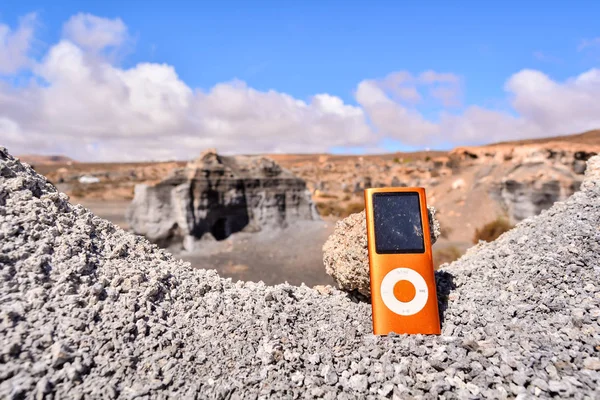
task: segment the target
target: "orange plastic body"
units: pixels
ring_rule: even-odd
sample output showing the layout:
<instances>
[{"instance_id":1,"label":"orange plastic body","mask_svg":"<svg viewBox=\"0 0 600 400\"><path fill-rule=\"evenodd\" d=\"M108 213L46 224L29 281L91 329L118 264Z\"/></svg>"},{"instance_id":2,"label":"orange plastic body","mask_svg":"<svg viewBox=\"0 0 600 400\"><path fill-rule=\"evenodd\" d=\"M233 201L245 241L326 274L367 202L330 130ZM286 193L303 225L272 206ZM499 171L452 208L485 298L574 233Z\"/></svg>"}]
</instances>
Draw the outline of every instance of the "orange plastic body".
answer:
<instances>
[{"instance_id":1,"label":"orange plastic body","mask_svg":"<svg viewBox=\"0 0 600 400\"><path fill-rule=\"evenodd\" d=\"M365 205L370 271L370 281L372 305L373 333L377 335L386 335L392 332L399 334L441 334L434 270L433 266L429 222L426 200L425 188L393 187L395 188L374 188L365 190ZM407 192L418 193L419 199L425 253L400 254L380 254L376 252L375 240L373 206L372 194L388 192ZM399 315L386 306L382 297L381 289L383 279L388 273L397 268L413 270L420 274L427 286L427 300L424 306L419 311L412 315ZM405 302L409 301L415 292L414 286L409 282L402 280L394 287L394 294L397 300Z\"/></svg>"}]
</instances>

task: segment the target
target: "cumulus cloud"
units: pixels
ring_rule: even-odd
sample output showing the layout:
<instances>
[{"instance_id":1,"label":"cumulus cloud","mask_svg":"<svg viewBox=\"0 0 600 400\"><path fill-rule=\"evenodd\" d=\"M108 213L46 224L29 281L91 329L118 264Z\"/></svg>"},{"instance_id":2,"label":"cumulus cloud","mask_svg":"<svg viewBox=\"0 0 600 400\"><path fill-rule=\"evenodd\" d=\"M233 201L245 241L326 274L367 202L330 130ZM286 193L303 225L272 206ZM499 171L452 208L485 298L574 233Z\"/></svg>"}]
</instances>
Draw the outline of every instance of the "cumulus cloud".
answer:
<instances>
[{"instance_id":1,"label":"cumulus cloud","mask_svg":"<svg viewBox=\"0 0 600 400\"><path fill-rule=\"evenodd\" d=\"M392 99L401 103L416 104L430 100L438 101L447 106L451 106L460 104L461 87L461 79L457 75L450 73L441 73L431 70L423 72L416 76L407 71L400 71L392 73L381 79L369 80L363 81L376 86Z\"/></svg>"},{"instance_id":2,"label":"cumulus cloud","mask_svg":"<svg viewBox=\"0 0 600 400\"><path fill-rule=\"evenodd\" d=\"M532 135L536 134L534 129L550 134L561 134L577 132L600 127L600 104L597 100L600 95L600 70L592 69L562 83L557 82L541 72L532 70L524 70L512 76L506 84L506 88L512 96L512 105L521 117L531 125Z\"/></svg>"},{"instance_id":3,"label":"cumulus cloud","mask_svg":"<svg viewBox=\"0 0 600 400\"><path fill-rule=\"evenodd\" d=\"M417 108L418 104L424 102L428 104L438 103L445 107L452 107L460 105L461 87L461 77L451 73L442 73L429 70L416 75L403 71L393 73L379 80L365 80L359 83L355 95L357 101L366 112L373 126L381 136L399 139L402 143L415 146L425 145L429 146L440 142L441 134L443 127L438 124L427 119Z\"/></svg>"},{"instance_id":4,"label":"cumulus cloud","mask_svg":"<svg viewBox=\"0 0 600 400\"><path fill-rule=\"evenodd\" d=\"M373 125L377 130L381 136L399 139L406 144L417 145L427 142L428 138L432 138L439 133L439 126L425 119L420 113L413 109L407 107L400 102L393 100L377 82L367 80L361 82L358 86L356 93L357 102L363 107Z\"/></svg>"},{"instance_id":5,"label":"cumulus cloud","mask_svg":"<svg viewBox=\"0 0 600 400\"><path fill-rule=\"evenodd\" d=\"M407 144L433 147L442 143L467 144L477 144L525 138L536 138L580 132L600 128L600 103L594 100L600 96L600 70L593 69L559 83L540 71L523 70L511 76L504 87L514 113L487 109L479 106L470 106L456 114L444 111L440 114L438 123L427 119L413 107L397 99L385 83L389 77L379 81L366 80L360 83L356 95L357 101L365 110L373 125L383 136L393 138ZM419 75L417 81L431 84L440 82L456 84L461 81L453 74L440 74L429 71ZM456 91L451 87L428 87L432 96L438 98L446 107L456 101ZM404 73L402 82L410 81Z\"/></svg>"},{"instance_id":6,"label":"cumulus cloud","mask_svg":"<svg viewBox=\"0 0 600 400\"><path fill-rule=\"evenodd\" d=\"M213 147L225 153L306 152L325 152L333 148L360 149L367 151L383 151L382 139L395 139L406 145L434 148L445 143L461 145L572 133L600 127L600 103L595 101L600 95L600 70L593 69L560 83L540 71L523 70L508 78L504 89L512 108L509 112L489 109L474 105L462 108L463 79L455 74L430 70L415 74L405 71L392 73L380 79L368 79L358 83L355 93L356 105L348 104L338 97L324 92L303 100L274 90L259 91L238 80L219 83L206 90L192 88L180 79L174 67L165 64L141 63L126 69L96 54L106 48L122 46L127 39L127 28L119 19L110 20L80 13L65 24L63 39L52 46L31 71L36 78L27 86L14 87L0 80L0 142L15 153L59 153L83 160L190 159L206 148ZM428 115L420 111L422 106L430 107ZM436 118L431 120L433 103ZM5 70L16 71L14 66Z\"/></svg>"},{"instance_id":7,"label":"cumulus cloud","mask_svg":"<svg viewBox=\"0 0 600 400\"><path fill-rule=\"evenodd\" d=\"M80 13L71 17L65 24L63 28L63 33L66 38L83 48L96 51L109 47L117 47L123 44L128 37L127 28L120 18L110 19L98 17L90 14Z\"/></svg>"},{"instance_id":8,"label":"cumulus cloud","mask_svg":"<svg viewBox=\"0 0 600 400\"><path fill-rule=\"evenodd\" d=\"M30 62L28 54L34 34L34 26L37 15L32 13L25 16L20 19L17 29L13 31L8 25L0 24L0 74L11 74L16 72L25 67L29 66Z\"/></svg>"},{"instance_id":9,"label":"cumulus cloud","mask_svg":"<svg viewBox=\"0 0 600 400\"><path fill-rule=\"evenodd\" d=\"M362 109L344 103L340 98L327 94L317 94L306 101L275 91L260 92L239 81L220 83L207 91L191 89L179 78L174 68L166 64L141 63L130 69L120 68L101 58L87 56L90 49L65 38L51 48L33 71L44 83L23 88L0 87L0 126L3 143L16 153L30 153L41 149L44 153L61 152L79 159L104 160L123 160L189 158L208 147L217 147L219 151L251 153L264 152L324 151L333 146L362 146L371 143L373 136ZM90 42L94 51L115 41L100 39Z\"/></svg>"}]
</instances>

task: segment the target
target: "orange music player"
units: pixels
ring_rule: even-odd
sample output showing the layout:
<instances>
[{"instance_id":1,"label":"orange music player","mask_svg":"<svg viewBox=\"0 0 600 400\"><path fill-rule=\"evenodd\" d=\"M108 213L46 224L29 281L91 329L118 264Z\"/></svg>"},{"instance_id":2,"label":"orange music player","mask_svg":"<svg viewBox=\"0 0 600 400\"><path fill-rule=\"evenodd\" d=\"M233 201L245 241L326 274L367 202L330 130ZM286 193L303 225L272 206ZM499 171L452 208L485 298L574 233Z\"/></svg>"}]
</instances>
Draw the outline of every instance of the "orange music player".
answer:
<instances>
[{"instance_id":1,"label":"orange music player","mask_svg":"<svg viewBox=\"0 0 600 400\"><path fill-rule=\"evenodd\" d=\"M431 242L425 188L374 188L365 190L365 201L372 304L373 333L377 335L386 335L392 332L399 334L440 334L440 325L431 247Z\"/></svg>"}]
</instances>

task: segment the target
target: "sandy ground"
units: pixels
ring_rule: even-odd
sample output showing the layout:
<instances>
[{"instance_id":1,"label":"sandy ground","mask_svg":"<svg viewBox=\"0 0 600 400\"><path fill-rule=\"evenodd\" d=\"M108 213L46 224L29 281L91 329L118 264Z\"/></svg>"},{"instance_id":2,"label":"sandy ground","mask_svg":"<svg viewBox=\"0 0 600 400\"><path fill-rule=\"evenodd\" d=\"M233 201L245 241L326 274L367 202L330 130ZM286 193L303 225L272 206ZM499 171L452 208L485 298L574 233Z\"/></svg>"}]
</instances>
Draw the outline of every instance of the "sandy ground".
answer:
<instances>
[{"instance_id":1,"label":"sandy ground","mask_svg":"<svg viewBox=\"0 0 600 400\"><path fill-rule=\"evenodd\" d=\"M230 277L234 280L255 281L262 281L270 285L287 282L298 286L303 282L309 286L335 283L325 272L322 257L322 246L335 227L335 219L321 221L305 221L294 224L285 229L265 231L257 233L239 233L223 241L198 242L198 250L191 253L171 250L174 255L189 262L194 268L215 269L224 277ZM73 199L73 202L81 204L99 216L127 229L128 227L124 216L128 201L80 200Z\"/></svg>"},{"instance_id":2,"label":"sandy ground","mask_svg":"<svg viewBox=\"0 0 600 400\"><path fill-rule=\"evenodd\" d=\"M334 284L333 280L325 273L322 254L322 246L333 231L335 225L334 221L303 221L292 225L285 229L265 231L257 233L241 233L233 235L224 241L216 242L198 242L202 250L191 253L174 253L179 257L198 267L216 269L222 276L247 281L262 281L270 285L285 282L295 285L303 283L311 287L320 284Z\"/></svg>"}]
</instances>

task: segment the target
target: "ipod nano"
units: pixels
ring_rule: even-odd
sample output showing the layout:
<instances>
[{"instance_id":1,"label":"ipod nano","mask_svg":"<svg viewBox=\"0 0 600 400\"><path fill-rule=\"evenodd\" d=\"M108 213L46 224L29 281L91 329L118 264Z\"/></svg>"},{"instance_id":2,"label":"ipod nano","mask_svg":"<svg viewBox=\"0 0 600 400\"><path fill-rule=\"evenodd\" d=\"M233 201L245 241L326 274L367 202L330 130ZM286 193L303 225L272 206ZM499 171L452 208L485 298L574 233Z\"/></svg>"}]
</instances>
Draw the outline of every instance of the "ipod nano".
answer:
<instances>
[{"instance_id":1,"label":"ipod nano","mask_svg":"<svg viewBox=\"0 0 600 400\"><path fill-rule=\"evenodd\" d=\"M372 304L373 333L377 335L386 335L392 332L399 334L440 334L440 324L432 256L425 188L401 188L374 188L365 190L365 201Z\"/></svg>"}]
</instances>

